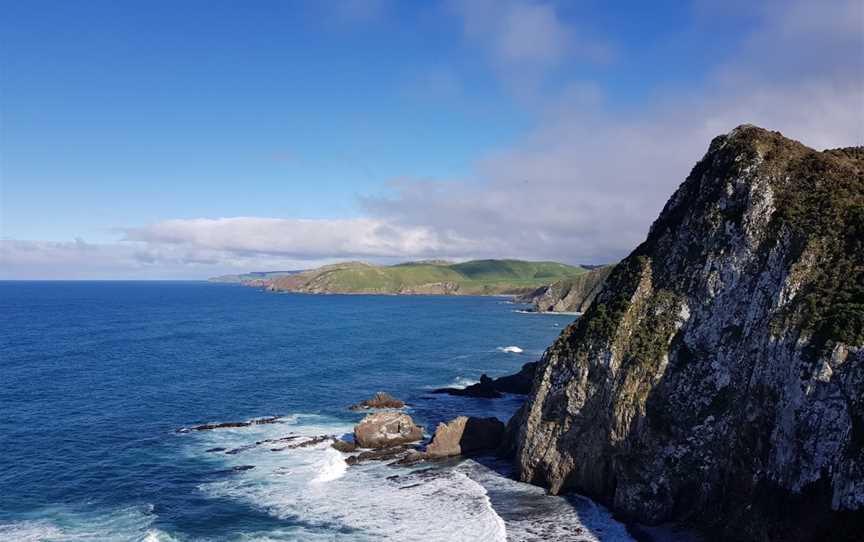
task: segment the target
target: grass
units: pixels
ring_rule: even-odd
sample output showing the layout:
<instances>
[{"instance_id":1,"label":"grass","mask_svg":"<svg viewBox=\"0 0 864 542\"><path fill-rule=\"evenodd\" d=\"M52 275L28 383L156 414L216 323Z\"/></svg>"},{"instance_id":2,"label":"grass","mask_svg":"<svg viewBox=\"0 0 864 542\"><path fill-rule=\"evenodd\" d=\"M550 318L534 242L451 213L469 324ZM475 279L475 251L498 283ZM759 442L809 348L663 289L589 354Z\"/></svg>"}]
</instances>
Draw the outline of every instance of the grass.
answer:
<instances>
[{"instance_id":1,"label":"grass","mask_svg":"<svg viewBox=\"0 0 864 542\"><path fill-rule=\"evenodd\" d=\"M398 293L406 291L422 291L443 284L448 284L450 289L461 294L500 294L517 293L548 284L562 278L578 275L585 272L584 268L553 262L535 262L516 260L477 260L456 264L441 262L412 262L388 266L377 266L361 263L348 263L308 271L287 281L273 281L277 289L300 291L316 291L350 293Z\"/></svg>"}]
</instances>

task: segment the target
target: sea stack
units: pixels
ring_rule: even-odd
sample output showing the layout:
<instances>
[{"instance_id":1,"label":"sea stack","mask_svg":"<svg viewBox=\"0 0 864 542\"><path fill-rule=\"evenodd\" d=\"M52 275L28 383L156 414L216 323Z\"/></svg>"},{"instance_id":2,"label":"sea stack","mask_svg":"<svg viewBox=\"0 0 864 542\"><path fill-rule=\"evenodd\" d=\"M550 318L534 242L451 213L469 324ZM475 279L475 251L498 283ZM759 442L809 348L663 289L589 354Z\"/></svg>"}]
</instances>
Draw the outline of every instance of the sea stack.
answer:
<instances>
[{"instance_id":1,"label":"sea stack","mask_svg":"<svg viewBox=\"0 0 864 542\"><path fill-rule=\"evenodd\" d=\"M864 499L864 150L860 147L817 152L777 133L746 125L714 139L708 151L664 207L644 242L615 267L585 315L567 328L543 356L528 401L509 427L522 480L549 486L551 492L578 491L607 503L619 517L650 524L681 520L700 525L710 537L726 540L783 540L850 539L861 534Z\"/></svg>"}]
</instances>

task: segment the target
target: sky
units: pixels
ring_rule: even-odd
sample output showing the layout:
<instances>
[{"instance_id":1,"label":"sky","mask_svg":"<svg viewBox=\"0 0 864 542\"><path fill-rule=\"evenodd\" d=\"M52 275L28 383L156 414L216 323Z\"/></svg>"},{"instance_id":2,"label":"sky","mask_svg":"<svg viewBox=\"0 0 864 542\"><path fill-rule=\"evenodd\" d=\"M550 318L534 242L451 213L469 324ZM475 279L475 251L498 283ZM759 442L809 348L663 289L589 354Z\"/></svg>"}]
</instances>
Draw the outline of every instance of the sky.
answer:
<instances>
[{"instance_id":1,"label":"sky","mask_svg":"<svg viewBox=\"0 0 864 542\"><path fill-rule=\"evenodd\" d=\"M425 258L521 258L591 264L616 262L643 240L652 221L715 136L746 122L769 128L818 149L864 144L864 0L632 2L527 0L159 1L0 1L0 273L1 279L201 279L224 273L308 268L347 259L386 263Z\"/></svg>"}]
</instances>

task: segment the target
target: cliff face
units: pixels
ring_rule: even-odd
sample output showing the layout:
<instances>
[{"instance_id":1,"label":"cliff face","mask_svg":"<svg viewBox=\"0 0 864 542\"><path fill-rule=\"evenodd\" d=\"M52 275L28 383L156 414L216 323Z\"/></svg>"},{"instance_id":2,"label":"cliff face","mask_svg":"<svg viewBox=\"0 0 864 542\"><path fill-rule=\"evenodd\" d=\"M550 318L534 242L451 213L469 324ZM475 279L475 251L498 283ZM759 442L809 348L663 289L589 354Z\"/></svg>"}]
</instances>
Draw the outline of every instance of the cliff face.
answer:
<instances>
[{"instance_id":1,"label":"cliff face","mask_svg":"<svg viewBox=\"0 0 864 542\"><path fill-rule=\"evenodd\" d=\"M601 290L606 279L614 267L610 265L597 268L577 276L565 278L522 296L518 296L513 301L533 304L535 312L575 312L584 313Z\"/></svg>"},{"instance_id":2,"label":"cliff face","mask_svg":"<svg viewBox=\"0 0 864 542\"><path fill-rule=\"evenodd\" d=\"M864 525L864 213L864 148L817 152L775 133L744 125L717 139L666 205L643 244L614 268L588 312L563 332L542 358L528 402L511 423L517 463L523 480L548 485L554 493L572 489L601 499L623 517L649 523L684 519L701 525L721 539L852 539Z\"/></svg>"}]
</instances>

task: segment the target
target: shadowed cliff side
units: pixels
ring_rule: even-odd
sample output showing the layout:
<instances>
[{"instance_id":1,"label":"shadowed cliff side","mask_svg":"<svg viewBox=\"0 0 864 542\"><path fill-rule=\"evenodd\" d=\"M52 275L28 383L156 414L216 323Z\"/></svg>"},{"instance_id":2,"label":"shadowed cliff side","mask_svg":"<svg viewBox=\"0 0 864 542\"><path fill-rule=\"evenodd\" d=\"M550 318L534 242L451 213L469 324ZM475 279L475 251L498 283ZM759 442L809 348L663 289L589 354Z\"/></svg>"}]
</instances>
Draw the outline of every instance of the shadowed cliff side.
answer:
<instances>
[{"instance_id":1,"label":"shadowed cliff side","mask_svg":"<svg viewBox=\"0 0 864 542\"><path fill-rule=\"evenodd\" d=\"M511 445L523 480L548 485L553 494L573 489L607 502L622 517L641 522L688 521L702 526L708 534L723 540L782 540L853 539L864 525L864 211L864 148L851 148L817 152L779 134L745 125L713 140L708 151L666 205L643 244L616 266L586 314L565 330L540 361L529 400L510 424Z\"/></svg>"}]
</instances>

